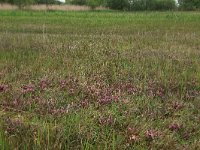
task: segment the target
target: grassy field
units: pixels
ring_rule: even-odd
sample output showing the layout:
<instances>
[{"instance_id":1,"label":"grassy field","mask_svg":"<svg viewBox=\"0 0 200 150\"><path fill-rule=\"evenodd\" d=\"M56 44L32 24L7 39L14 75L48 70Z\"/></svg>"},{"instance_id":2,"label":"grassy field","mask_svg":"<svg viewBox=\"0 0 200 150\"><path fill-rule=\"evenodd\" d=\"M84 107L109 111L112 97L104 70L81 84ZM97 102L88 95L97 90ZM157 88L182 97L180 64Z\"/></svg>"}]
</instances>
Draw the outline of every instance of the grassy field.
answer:
<instances>
[{"instance_id":1,"label":"grassy field","mask_svg":"<svg viewBox=\"0 0 200 150\"><path fill-rule=\"evenodd\" d=\"M200 39L200 13L190 12L141 12L135 13L113 12L93 12L87 11L81 12L65 12L53 11L49 12L19 11L0 11L0 149L4 150L11 149L77 149L91 150L98 149L118 150L125 149L183 149L187 150L200 149Z\"/></svg>"}]
</instances>

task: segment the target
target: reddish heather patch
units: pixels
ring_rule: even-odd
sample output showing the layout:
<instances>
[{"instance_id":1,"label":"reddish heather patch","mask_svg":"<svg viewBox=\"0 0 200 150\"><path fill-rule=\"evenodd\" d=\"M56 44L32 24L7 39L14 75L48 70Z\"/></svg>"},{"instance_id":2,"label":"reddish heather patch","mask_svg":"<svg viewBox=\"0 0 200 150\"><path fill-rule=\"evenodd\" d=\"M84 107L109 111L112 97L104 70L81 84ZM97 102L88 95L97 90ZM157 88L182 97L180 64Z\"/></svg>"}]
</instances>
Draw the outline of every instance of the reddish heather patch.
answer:
<instances>
[{"instance_id":1,"label":"reddish heather patch","mask_svg":"<svg viewBox=\"0 0 200 150\"><path fill-rule=\"evenodd\" d=\"M112 103L113 99L112 96L108 95L104 95L100 97L99 96L98 100L97 100L100 105L104 105Z\"/></svg>"},{"instance_id":2,"label":"reddish heather patch","mask_svg":"<svg viewBox=\"0 0 200 150\"><path fill-rule=\"evenodd\" d=\"M127 134L130 135L135 134L137 130L136 129L132 127L128 127L127 130Z\"/></svg>"},{"instance_id":3,"label":"reddish heather patch","mask_svg":"<svg viewBox=\"0 0 200 150\"><path fill-rule=\"evenodd\" d=\"M48 81L44 79L43 79L39 81L39 86L41 90L44 90L48 85Z\"/></svg>"},{"instance_id":4,"label":"reddish heather patch","mask_svg":"<svg viewBox=\"0 0 200 150\"><path fill-rule=\"evenodd\" d=\"M38 127L36 126L38 125L34 125L26 124L21 120L19 119L15 119L5 118L4 121L3 127L5 131L5 134L9 136L18 136L22 137L26 135L27 135L27 131L31 131L32 133L36 132ZM29 136L33 136L33 134L29 134Z\"/></svg>"},{"instance_id":5,"label":"reddish heather patch","mask_svg":"<svg viewBox=\"0 0 200 150\"><path fill-rule=\"evenodd\" d=\"M190 138L195 131L195 130L194 126L193 128L187 129L184 133L183 131L182 138L186 140L190 139Z\"/></svg>"},{"instance_id":6,"label":"reddish heather patch","mask_svg":"<svg viewBox=\"0 0 200 150\"><path fill-rule=\"evenodd\" d=\"M158 132L152 130L149 130L145 131L144 135L145 133L145 137L147 141L151 141L155 139L158 135Z\"/></svg>"},{"instance_id":7,"label":"reddish heather patch","mask_svg":"<svg viewBox=\"0 0 200 150\"><path fill-rule=\"evenodd\" d=\"M121 93L126 93L130 95L139 95L137 94L141 93L141 89L138 87L129 82L125 82L127 83L120 83L113 86L113 90L116 91L118 91L116 92L123 94Z\"/></svg>"},{"instance_id":8,"label":"reddish heather patch","mask_svg":"<svg viewBox=\"0 0 200 150\"><path fill-rule=\"evenodd\" d=\"M90 97L94 98L99 96L101 93L102 89L96 85L86 85L85 90L85 94L89 96Z\"/></svg>"},{"instance_id":9,"label":"reddish heather patch","mask_svg":"<svg viewBox=\"0 0 200 150\"><path fill-rule=\"evenodd\" d=\"M176 110L178 110L182 108L183 108L183 104L182 104L179 102L175 102L172 104L172 108Z\"/></svg>"},{"instance_id":10,"label":"reddish heather patch","mask_svg":"<svg viewBox=\"0 0 200 150\"><path fill-rule=\"evenodd\" d=\"M168 130L175 131L176 131L180 129L181 127L182 126L176 123L172 123L174 124L170 124L168 128L170 129Z\"/></svg>"},{"instance_id":11,"label":"reddish heather patch","mask_svg":"<svg viewBox=\"0 0 200 150\"><path fill-rule=\"evenodd\" d=\"M139 141L139 137L136 129L131 127L128 127L127 132L128 138L127 142L129 143L133 143Z\"/></svg>"},{"instance_id":12,"label":"reddish heather patch","mask_svg":"<svg viewBox=\"0 0 200 150\"><path fill-rule=\"evenodd\" d=\"M139 136L135 135L131 135L130 137L129 135L129 142L135 142L139 141Z\"/></svg>"},{"instance_id":13,"label":"reddish heather patch","mask_svg":"<svg viewBox=\"0 0 200 150\"><path fill-rule=\"evenodd\" d=\"M153 81L149 81L147 89L147 95L150 97L157 98L155 97L164 98L165 94L165 87L157 82Z\"/></svg>"},{"instance_id":14,"label":"reddish heather patch","mask_svg":"<svg viewBox=\"0 0 200 150\"><path fill-rule=\"evenodd\" d=\"M60 80L59 83L61 89L67 91L70 96L73 96L79 92L80 86L78 82L78 79L77 79L73 77L69 77L65 80Z\"/></svg>"},{"instance_id":15,"label":"reddish heather patch","mask_svg":"<svg viewBox=\"0 0 200 150\"><path fill-rule=\"evenodd\" d=\"M47 110L48 114L50 114L54 116L60 116L68 112L68 110L63 107L59 108L52 107L51 109L51 106L48 110L47 108L48 112Z\"/></svg>"},{"instance_id":16,"label":"reddish heather patch","mask_svg":"<svg viewBox=\"0 0 200 150\"><path fill-rule=\"evenodd\" d=\"M26 111L32 106L34 106L34 110L31 110L34 112L38 114L39 115L47 115L60 116L64 114L68 113L68 106L62 107L58 107L56 101L52 100L45 100L41 98L37 98L33 99L31 98L26 100L18 98L11 101L4 101L2 104L6 110L14 109L16 111Z\"/></svg>"},{"instance_id":17,"label":"reddish heather patch","mask_svg":"<svg viewBox=\"0 0 200 150\"><path fill-rule=\"evenodd\" d=\"M8 88L8 86L6 85L1 85L0 83L0 93L3 92L5 92Z\"/></svg>"},{"instance_id":18,"label":"reddish heather patch","mask_svg":"<svg viewBox=\"0 0 200 150\"><path fill-rule=\"evenodd\" d=\"M24 85L20 88L22 88L22 93L24 94L33 92L35 87L33 86L35 85L29 84L28 85Z\"/></svg>"},{"instance_id":19,"label":"reddish heather patch","mask_svg":"<svg viewBox=\"0 0 200 150\"><path fill-rule=\"evenodd\" d=\"M38 114L45 115L47 114L55 116L60 116L66 113L68 113L68 107L57 107L56 105L56 101L52 99L48 100L40 99L38 98L35 102L37 105L37 109L34 111L37 112Z\"/></svg>"},{"instance_id":20,"label":"reddish heather patch","mask_svg":"<svg viewBox=\"0 0 200 150\"><path fill-rule=\"evenodd\" d=\"M89 102L88 99L84 99L80 101L80 106L84 108L85 108L89 106Z\"/></svg>"},{"instance_id":21,"label":"reddish heather patch","mask_svg":"<svg viewBox=\"0 0 200 150\"><path fill-rule=\"evenodd\" d=\"M24 101L22 101L19 99L14 99L14 100L10 102L8 106L12 107L13 108L20 109L24 109L22 108L24 105Z\"/></svg>"},{"instance_id":22,"label":"reddish heather patch","mask_svg":"<svg viewBox=\"0 0 200 150\"><path fill-rule=\"evenodd\" d=\"M193 100L197 97L200 96L200 91L194 90L189 90L187 91L186 92L184 98L188 100Z\"/></svg>"},{"instance_id":23,"label":"reddish heather patch","mask_svg":"<svg viewBox=\"0 0 200 150\"><path fill-rule=\"evenodd\" d=\"M112 125L116 122L115 121L112 117L113 116L106 116L104 117L100 117L98 121L101 126Z\"/></svg>"},{"instance_id":24,"label":"reddish heather patch","mask_svg":"<svg viewBox=\"0 0 200 150\"><path fill-rule=\"evenodd\" d=\"M6 124L5 129L6 134L10 134L8 135L13 134L16 132L17 128L22 127L22 123L21 120L17 119L16 120L12 120L9 118L8 117L5 121Z\"/></svg>"},{"instance_id":25,"label":"reddish heather patch","mask_svg":"<svg viewBox=\"0 0 200 150\"><path fill-rule=\"evenodd\" d=\"M66 81L64 80L60 80L59 83L60 87L63 89L66 85Z\"/></svg>"},{"instance_id":26,"label":"reddish heather patch","mask_svg":"<svg viewBox=\"0 0 200 150\"><path fill-rule=\"evenodd\" d=\"M96 83L93 85L86 85L84 89L84 91L85 95L89 98L96 99L99 104L102 105L110 104L111 103L118 100L119 98L119 96L114 92L112 87L108 86L107 86L103 83L99 84L101 83L96 84Z\"/></svg>"}]
</instances>

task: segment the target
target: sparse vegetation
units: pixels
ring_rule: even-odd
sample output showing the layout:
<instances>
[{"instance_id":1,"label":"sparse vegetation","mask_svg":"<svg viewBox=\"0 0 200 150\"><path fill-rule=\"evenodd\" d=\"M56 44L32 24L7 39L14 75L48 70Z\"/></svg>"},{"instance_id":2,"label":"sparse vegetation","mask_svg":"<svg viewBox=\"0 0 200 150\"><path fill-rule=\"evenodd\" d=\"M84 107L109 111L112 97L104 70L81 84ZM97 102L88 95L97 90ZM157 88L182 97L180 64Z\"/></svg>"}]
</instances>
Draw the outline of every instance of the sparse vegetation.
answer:
<instances>
[{"instance_id":1,"label":"sparse vegetation","mask_svg":"<svg viewBox=\"0 0 200 150\"><path fill-rule=\"evenodd\" d=\"M200 102L200 14L196 12L185 13L181 12L143 12L134 13L114 12L91 12L87 11L81 12L4 11L0 11L0 149L94 149L200 149Z\"/></svg>"}]
</instances>

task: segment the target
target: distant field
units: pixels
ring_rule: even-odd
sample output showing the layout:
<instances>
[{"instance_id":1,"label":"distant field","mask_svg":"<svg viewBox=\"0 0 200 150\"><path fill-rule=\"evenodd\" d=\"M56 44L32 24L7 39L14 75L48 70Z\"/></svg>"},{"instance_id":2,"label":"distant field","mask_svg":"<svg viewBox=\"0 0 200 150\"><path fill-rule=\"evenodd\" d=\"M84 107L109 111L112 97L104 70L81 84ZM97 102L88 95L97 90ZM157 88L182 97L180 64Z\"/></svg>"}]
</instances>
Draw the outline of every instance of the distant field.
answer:
<instances>
[{"instance_id":1,"label":"distant field","mask_svg":"<svg viewBox=\"0 0 200 150\"><path fill-rule=\"evenodd\" d=\"M56 11L52 12L16 11L0 11L0 149L92 149L111 149L115 150L128 149L200 149L200 38L200 13L190 12L141 12L135 13L113 12L91 12L87 11L67 12Z\"/></svg>"},{"instance_id":2,"label":"distant field","mask_svg":"<svg viewBox=\"0 0 200 150\"><path fill-rule=\"evenodd\" d=\"M65 11L86 11L91 10L91 8L87 6L83 6L71 5L30 5L32 6L28 6L23 9L26 9L40 11L46 10L50 10ZM0 4L0 10L17 10L18 8L17 6L8 4ZM96 10L105 10L108 8L101 7L97 7Z\"/></svg>"}]
</instances>

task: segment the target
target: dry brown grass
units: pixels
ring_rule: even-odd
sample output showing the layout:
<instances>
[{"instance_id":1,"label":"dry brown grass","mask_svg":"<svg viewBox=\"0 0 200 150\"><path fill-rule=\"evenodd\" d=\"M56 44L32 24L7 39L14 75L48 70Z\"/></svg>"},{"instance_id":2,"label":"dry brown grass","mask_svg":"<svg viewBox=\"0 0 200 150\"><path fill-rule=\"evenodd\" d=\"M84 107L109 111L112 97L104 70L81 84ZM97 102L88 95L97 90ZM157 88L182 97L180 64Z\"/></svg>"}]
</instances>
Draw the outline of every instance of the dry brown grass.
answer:
<instances>
[{"instance_id":1,"label":"dry brown grass","mask_svg":"<svg viewBox=\"0 0 200 150\"><path fill-rule=\"evenodd\" d=\"M36 10L48 10L46 9L51 10L89 10L90 8L86 6L82 6L68 5L47 5L49 6L43 5L33 5L29 7L31 8L29 9Z\"/></svg>"},{"instance_id":2,"label":"dry brown grass","mask_svg":"<svg viewBox=\"0 0 200 150\"><path fill-rule=\"evenodd\" d=\"M17 6L12 5L8 4L0 4L0 10L13 10L17 9Z\"/></svg>"},{"instance_id":3,"label":"dry brown grass","mask_svg":"<svg viewBox=\"0 0 200 150\"><path fill-rule=\"evenodd\" d=\"M56 10L71 11L83 11L90 10L91 8L87 6L83 6L69 5L47 5L49 6L45 5L32 5L28 7L28 9L41 11L42 10ZM17 6L12 5L8 4L1 4L0 6L0 10L13 10L18 9ZM100 7L96 8L96 10L103 10L107 9L103 7Z\"/></svg>"}]
</instances>

